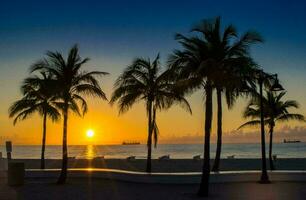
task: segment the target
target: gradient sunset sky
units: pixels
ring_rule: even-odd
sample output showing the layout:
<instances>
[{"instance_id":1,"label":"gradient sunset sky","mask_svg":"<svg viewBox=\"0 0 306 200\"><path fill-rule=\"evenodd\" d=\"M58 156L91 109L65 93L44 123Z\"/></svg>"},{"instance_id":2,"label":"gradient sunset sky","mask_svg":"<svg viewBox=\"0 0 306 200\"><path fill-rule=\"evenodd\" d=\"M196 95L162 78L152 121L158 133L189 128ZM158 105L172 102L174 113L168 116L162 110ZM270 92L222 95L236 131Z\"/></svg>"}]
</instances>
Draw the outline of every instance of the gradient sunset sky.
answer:
<instances>
[{"instance_id":1,"label":"gradient sunset sky","mask_svg":"<svg viewBox=\"0 0 306 200\"><path fill-rule=\"evenodd\" d=\"M8 116L8 109L11 103L21 97L19 87L22 81L28 74L28 69L31 64L42 57L47 50L57 50L65 53L75 43L79 44L81 56L92 58L86 67L111 73L108 77L101 79L101 84L109 99L111 94L114 81L123 69L136 57L154 57L160 52L164 64L173 49L180 47L174 39L174 33L180 33L187 34L192 26L203 19L221 15L223 24L233 23L240 33L250 29L258 31L265 38L265 43L252 48L252 54L257 62L268 72L278 73L282 84L288 90L287 98L297 100L301 106L299 113L306 115L306 2L300 1L234 1L191 0L185 1L81 1L17 1L12 0L0 2L0 109L0 144L9 139L18 144L40 144L42 121L37 115L27 120L19 123L14 127ZM147 132L147 126L144 104L140 103L136 105L127 113L119 116L116 106L110 107L107 102L89 98L89 113L83 118L72 116L69 122L69 144L109 144L120 143L124 140L134 140L145 141ZM202 94L198 92L188 98L194 111L192 116L176 105L166 112L158 113L158 122L161 132L160 141L164 143L172 142L179 143L200 143L203 132L204 116ZM256 129L247 130L243 133L233 131L244 121L241 116L246 100L241 99L230 112L224 105L224 127L226 142L254 142L258 140ZM62 122L56 124L48 123L47 144L60 144L62 137ZM299 133L306 141L306 131L305 124L298 123L278 124L279 133L282 129L293 134ZM95 130L95 136L91 139L86 138L85 133L88 128Z\"/></svg>"}]
</instances>

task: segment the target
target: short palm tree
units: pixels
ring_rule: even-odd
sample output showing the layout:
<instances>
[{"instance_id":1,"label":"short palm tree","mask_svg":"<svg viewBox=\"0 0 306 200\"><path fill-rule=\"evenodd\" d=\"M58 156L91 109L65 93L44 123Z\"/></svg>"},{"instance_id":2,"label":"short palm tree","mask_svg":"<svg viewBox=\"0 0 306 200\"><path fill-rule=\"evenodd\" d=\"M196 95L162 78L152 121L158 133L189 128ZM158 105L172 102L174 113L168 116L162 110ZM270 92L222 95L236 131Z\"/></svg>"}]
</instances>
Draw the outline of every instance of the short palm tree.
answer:
<instances>
[{"instance_id":1,"label":"short palm tree","mask_svg":"<svg viewBox=\"0 0 306 200\"><path fill-rule=\"evenodd\" d=\"M45 169L45 148L47 129L47 120L48 116L52 121L58 121L60 117L60 114L57 109L55 103L55 97L53 92L55 88L52 88L53 82L51 74L41 73L41 76L37 75L30 77L25 79L23 84L21 88L23 94L23 98L13 103L9 110L9 117L14 117L14 125L20 120L24 120L31 116L35 113L39 113L43 119L43 131L42 138L41 161L41 169Z\"/></svg>"},{"instance_id":2,"label":"short palm tree","mask_svg":"<svg viewBox=\"0 0 306 200\"><path fill-rule=\"evenodd\" d=\"M241 77L251 73L255 65L250 57L248 51L250 44L261 41L260 36L254 32L247 32L238 38L235 28L231 25L226 27L221 34L220 17L211 20L205 20L199 25L191 30L197 34L195 36L187 37L179 34L175 37L183 47L183 50L176 50L169 58L170 68L175 68L180 77L182 85L186 87L181 89L187 92L192 92L196 89L203 89L205 96L205 128L204 151L204 162L202 170L203 174L198 195L203 196L208 196L208 189L210 169L210 141L212 117L212 97L213 89L217 87L218 105L218 137L217 160L220 160L221 147L222 125L222 104L221 100L222 90L226 95L229 106L233 103L243 82Z\"/></svg>"},{"instance_id":3,"label":"short palm tree","mask_svg":"<svg viewBox=\"0 0 306 200\"><path fill-rule=\"evenodd\" d=\"M169 108L174 103L178 103L188 110L191 113L190 107L187 101L178 91L171 70L161 71L161 68L158 55L152 63L149 59L137 58L124 71L118 78L115 83L115 89L112 95L111 102L112 104L118 101L119 107L119 113L124 113L129 109L137 102L141 100L145 100L146 109L148 120L147 159L146 172L151 172L151 162L152 138L156 147L158 136L158 129L156 121L156 111Z\"/></svg>"},{"instance_id":4,"label":"short palm tree","mask_svg":"<svg viewBox=\"0 0 306 200\"><path fill-rule=\"evenodd\" d=\"M96 77L99 76L106 75L109 73L97 71L85 71L81 69L89 60L89 58L82 59L79 54L77 44L70 49L67 59L65 60L61 54L62 53L47 51L46 58L38 62L32 67L32 71L45 71L52 74L54 76L55 84L58 90L56 92L57 101L56 103L57 107L61 110L63 118L63 150L62 167L60 176L58 180L58 184L65 183L67 174L68 151L67 148L67 135L69 110L73 112L82 117L88 110L87 102L82 95L88 95L98 97L104 100L107 100L105 93L101 89Z\"/></svg>"},{"instance_id":5,"label":"short palm tree","mask_svg":"<svg viewBox=\"0 0 306 200\"><path fill-rule=\"evenodd\" d=\"M263 103L264 121L267 126L268 126L270 135L269 140L269 156L270 170L274 170L275 168L272 157L272 153L273 137L274 128L277 122L282 122L292 120L296 120L305 122L305 119L303 115L289 112L289 108L299 108L299 104L296 101L292 100L283 101L282 98L285 96L286 92L282 92L278 94L272 91L267 91L263 99ZM252 120L241 125L239 129L244 127L251 126L260 126L260 114L261 112L260 107L259 94L256 94L250 101L245 109L243 116L245 118L251 118Z\"/></svg>"}]
</instances>

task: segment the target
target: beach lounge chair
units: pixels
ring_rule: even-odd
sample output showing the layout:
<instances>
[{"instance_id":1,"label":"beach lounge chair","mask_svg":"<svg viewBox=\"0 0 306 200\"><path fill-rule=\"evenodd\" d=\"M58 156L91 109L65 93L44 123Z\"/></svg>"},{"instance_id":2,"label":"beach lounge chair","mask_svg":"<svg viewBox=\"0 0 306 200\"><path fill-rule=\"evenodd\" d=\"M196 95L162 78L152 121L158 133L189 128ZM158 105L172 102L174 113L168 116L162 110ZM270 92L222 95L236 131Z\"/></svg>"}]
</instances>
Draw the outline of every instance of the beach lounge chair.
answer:
<instances>
[{"instance_id":1,"label":"beach lounge chair","mask_svg":"<svg viewBox=\"0 0 306 200\"><path fill-rule=\"evenodd\" d=\"M273 154L272 157L272 158L275 162L277 159L277 154Z\"/></svg>"},{"instance_id":2,"label":"beach lounge chair","mask_svg":"<svg viewBox=\"0 0 306 200\"><path fill-rule=\"evenodd\" d=\"M70 157L68 157L68 160L75 160L76 157L74 156Z\"/></svg>"},{"instance_id":3,"label":"beach lounge chair","mask_svg":"<svg viewBox=\"0 0 306 200\"><path fill-rule=\"evenodd\" d=\"M202 160L201 159L201 155L195 155L194 157L193 155L193 160L196 161Z\"/></svg>"},{"instance_id":4,"label":"beach lounge chair","mask_svg":"<svg viewBox=\"0 0 306 200\"><path fill-rule=\"evenodd\" d=\"M159 161L170 160L170 155L165 155L158 158Z\"/></svg>"},{"instance_id":5,"label":"beach lounge chair","mask_svg":"<svg viewBox=\"0 0 306 200\"><path fill-rule=\"evenodd\" d=\"M100 160L104 159L104 156L96 156L98 157L94 157L93 160Z\"/></svg>"},{"instance_id":6,"label":"beach lounge chair","mask_svg":"<svg viewBox=\"0 0 306 200\"><path fill-rule=\"evenodd\" d=\"M133 161L137 158L134 156L130 156L125 159L128 161Z\"/></svg>"},{"instance_id":7,"label":"beach lounge chair","mask_svg":"<svg viewBox=\"0 0 306 200\"><path fill-rule=\"evenodd\" d=\"M235 157L235 155L230 155L232 156L227 156L227 159L234 159Z\"/></svg>"}]
</instances>

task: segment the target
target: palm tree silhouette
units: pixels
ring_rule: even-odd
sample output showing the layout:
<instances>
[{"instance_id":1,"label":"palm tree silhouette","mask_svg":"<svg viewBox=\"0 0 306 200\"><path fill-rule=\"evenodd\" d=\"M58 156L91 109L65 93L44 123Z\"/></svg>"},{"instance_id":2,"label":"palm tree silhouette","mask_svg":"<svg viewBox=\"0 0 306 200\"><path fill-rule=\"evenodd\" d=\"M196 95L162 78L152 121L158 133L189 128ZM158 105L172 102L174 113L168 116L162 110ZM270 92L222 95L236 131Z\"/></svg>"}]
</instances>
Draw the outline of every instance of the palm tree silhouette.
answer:
<instances>
[{"instance_id":1,"label":"palm tree silhouette","mask_svg":"<svg viewBox=\"0 0 306 200\"><path fill-rule=\"evenodd\" d=\"M198 196L208 196L208 188L210 169L210 141L212 117L212 97L213 89L217 87L218 117L218 140L216 160L216 167L218 170L221 150L222 124L222 105L221 96L223 91L226 95L229 107L234 103L235 98L239 95L239 91L246 82L250 82L249 85L254 86L254 81L250 78L249 80L242 78L253 73L253 69L257 66L249 56L249 45L258 42L263 41L256 32L247 32L238 38L235 28L231 25L226 27L223 33L221 33L220 16L212 20L203 20L202 23L192 29L195 34L194 36L186 37L180 34L176 34L176 38L183 47L183 50L175 50L173 54L169 57L170 68L175 68L180 77L182 85L185 85L185 88L180 88L187 93L192 92L196 89L203 89L205 96L205 127L204 150L204 162L202 170L203 173Z\"/></svg>"},{"instance_id":2,"label":"palm tree silhouette","mask_svg":"<svg viewBox=\"0 0 306 200\"><path fill-rule=\"evenodd\" d=\"M62 53L47 51L46 58L33 65L32 71L46 71L54 76L55 84L57 88L56 96L57 98L56 106L61 110L63 118L63 127L62 166L61 173L57 182L59 184L65 183L67 174L68 151L67 148L67 135L69 110L82 117L88 110L87 102L82 95L88 95L98 97L104 100L107 100L106 96L100 87L97 78L97 76L107 75L107 72L93 71L85 71L81 69L89 60L89 58L81 59L77 45L74 45L70 50L66 61L61 54Z\"/></svg>"},{"instance_id":3,"label":"palm tree silhouette","mask_svg":"<svg viewBox=\"0 0 306 200\"><path fill-rule=\"evenodd\" d=\"M39 113L43 118L43 131L42 138L41 161L41 169L45 169L45 148L47 129L47 120L48 116L52 121L58 121L60 117L60 113L58 111L55 104L55 100L53 82L51 74L41 73L39 75L35 75L31 77L25 79L23 84L21 88L23 94L23 98L13 103L9 109L9 117L14 117L14 125L20 120L24 120L31 116L31 115L35 113Z\"/></svg>"},{"instance_id":4,"label":"palm tree silhouette","mask_svg":"<svg viewBox=\"0 0 306 200\"><path fill-rule=\"evenodd\" d=\"M253 79L249 76L248 80L241 80L242 77L253 72L258 66L251 60L249 50L251 45L255 43L262 42L262 39L259 34L253 31L249 31L243 34L239 37L236 29L233 25L229 25L222 29L221 24L221 18L217 17L210 25L209 23L210 28L206 29L206 23L195 29L206 35L206 39L211 47L213 55L216 76L214 76L214 88L216 89L217 99L217 142L216 153L213 166L211 171L219 171L220 166L220 162L222 142L222 95L224 94L228 108L231 109L234 104L236 99L242 94L240 90L243 85L249 84L255 86L255 79Z\"/></svg>"},{"instance_id":5,"label":"palm tree silhouette","mask_svg":"<svg viewBox=\"0 0 306 200\"><path fill-rule=\"evenodd\" d=\"M119 114L123 113L130 109L135 103L141 100L144 100L146 104L146 110L148 118L148 127L147 150L148 148L147 157L147 161L146 172L151 172L151 162L152 140L153 137L155 148L158 140L158 127L156 121L156 110L168 109L174 103L178 103L185 108L191 113L191 109L187 101L179 92L175 83L175 77L172 71L168 70L161 72L161 68L158 55L152 63L150 59L136 58L124 71L118 78L115 83L115 88L110 102L112 104L118 101L119 107Z\"/></svg>"},{"instance_id":6,"label":"palm tree silhouette","mask_svg":"<svg viewBox=\"0 0 306 200\"><path fill-rule=\"evenodd\" d=\"M288 109L293 108L299 108L297 101L291 100L284 101L281 99L285 96L286 92L282 92L278 94L272 91L267 90L265 95L263 99L263 104L264 120L265 124L269 127L269 135L270 133L269 142L269 161L271 170L275 170L275 168L272 157L273 133L276 122L282 122L292 120L305 121L304 115L294 113L290 113ZM251 118L252 120L245 123L238 128L239 129L244 127L253 126L260 126L260 114L261 112L260 107L259 94L255 94L246 107L243 116L245 118Z\"/></svg>"}]
</instances>

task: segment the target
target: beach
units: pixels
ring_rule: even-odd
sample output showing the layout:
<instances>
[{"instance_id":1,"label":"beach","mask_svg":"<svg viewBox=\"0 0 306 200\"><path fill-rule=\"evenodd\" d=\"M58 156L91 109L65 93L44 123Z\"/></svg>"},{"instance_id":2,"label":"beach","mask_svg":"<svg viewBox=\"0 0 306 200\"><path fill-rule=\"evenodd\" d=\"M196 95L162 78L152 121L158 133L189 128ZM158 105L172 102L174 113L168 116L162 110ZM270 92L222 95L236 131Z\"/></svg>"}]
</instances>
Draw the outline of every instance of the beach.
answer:
<instances>
[{"instance_id":1,"label":"beach","mask_svg":"<svg viewBox=\"0 0 306 200\"><path fill-rule=\"evenodd\" d=\"M87 159L102 156L107 159L123 159L133 155L138 159L146 159L147 146L144 143L139 145L69 145L68 149L69 157L74 157L78 159ZM161 156L166 155L170 155L171 159L191 159L196 155L201 155L203 158L203 144L158 144L157 148L152 148L152 158L157 159ZM260 143L241 143L237 144L225 143L222 146L222 151L221 158L225 159L229 156L234 156L236 158L261 158ZM306 143L303 142L299 143L275 143L273 146L273 154L278 156L276 158L306 158ZM41 155L41 145L14 145L13 142L12 154L12 158L21 159L39 159ZM62 159L62 145L46 145L45 159ZM215 157L216 144L212 143L210 154L211 158ZM0 150L5 158L6 155L6 147L0 144ZM198 141L202 141L202 139Z\"/></svg>"},{"instance_id":2,"label":"beach","mask_svg":"<svg viewBox=\"0 0 306 200\"><path fill-rule=\"evenodd\" d=\"M146 164L146 159L137 159L129 161L125 159L69 159L68 164L68 168L97 168L116 169L132 171L137 171L144 172ZM182 159L175 159L165 160L161 161L153 158L152 163L152 172L201 172L202 166L202 160ZM221 164L220 171L261 170L261 159L222 159ZM306 158L282 158L275 161L275 166L277 170L306 170ZM12 159L15 161L25 162L25 169L40 169L40 159ZM46 169L56 169L61 168L61 159L46 159ZM213 164L213 160L211 160L211 165ZM269 170L269 166L267 163L268 168Z\"/></svg>"}]
</instances>

